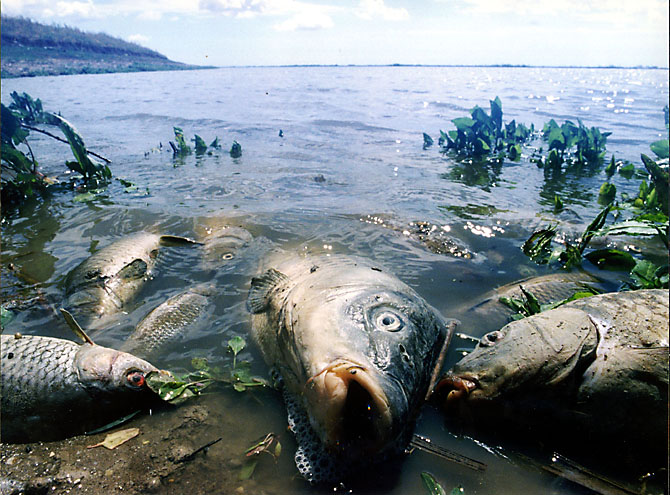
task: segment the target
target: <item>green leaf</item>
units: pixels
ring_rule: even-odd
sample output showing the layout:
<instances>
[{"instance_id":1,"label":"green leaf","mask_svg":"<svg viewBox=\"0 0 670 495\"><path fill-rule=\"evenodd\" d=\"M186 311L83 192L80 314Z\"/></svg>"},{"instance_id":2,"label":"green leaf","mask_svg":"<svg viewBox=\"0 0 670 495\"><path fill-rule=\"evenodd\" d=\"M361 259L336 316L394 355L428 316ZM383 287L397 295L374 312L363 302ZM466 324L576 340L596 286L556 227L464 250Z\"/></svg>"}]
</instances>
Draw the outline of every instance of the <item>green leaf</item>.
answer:
<instances>
[{"instance_id":1,"label":"green leaf","mask_svg":"<svg viewBox=\"0 0 670 495\"><path fill-rule=\"evenodd\" d=\"M460 485L456 487L451 490L450 495L463 495L465 492L464 488Z\"/></svg>"},{"instance_id":2,"label":"green leaf","mask_svg":"<svg viewBox=\"0 0 670 495\"><path fill-rule=\"evenodd\" d=\"M650 146L651 151L659 157L660 159L669 158L670 151L669 148L669 139L661 140L652 143Z\"/></svg>"},{"instance_id":3,"label":"green leaf","mask_svg":"<svg viewBox=\"0 0 670 495\"><path fill-rule=\"evenodd\" d=\"M613 176L616 171L617 167L617 166L614 155L613 154L611 160L609 164L605 169L605 172L607 176L608 180Z\"/></svg>"},{"instance_id":4,"label":"green leaf","mask_svg":"<svg viewBox=\"0 0 670 495\"><path fill-rule=\"evenodd\" d=\"M564 208L563 202L562 201L558 195L555 195L554 198L554 212L559 212L563 210Z\"/></svg>"},{"instance_id":5,"label":"green leaf","mask_svg":"<svg viewBox=\"0 0 670 495\"><path fill-rule=\"evenodd\" d=\"M606 182L600 187L598 201L601 204L607 204L611 203L615 199L616 193L616 187L613 183Z\"/></svg>"},{"instance_id":6,"label":"green leaf","mask_svg":"<svg viewBox=\"0 0 670 495\"><path fill-rule=\"evenodd\" d=\"M421 477L424 485L429 495L447 495L444 489L430 473L426 472L422 472Z\"/></svg>"},{"instance_id":7,"label":"green leaf","mask_svg":"<svg viewBox=\"0 0 670 495\"><path fill-rule=\"evenodd\" d=\"M619 167L618 171L620 175L628 179L632 178L635 172L635 168L633 164L631 163L627 163L629 164Z\"/></svg>"},{"instance_id":8,"label":"green leaf","mask_svg":"<svg viewBox=\"0 0 670 495\"><path fill-rule=\"evenodd\" d=\"M647 260L640 260L631 271L630 275L636 287L643 289L660 288L662 283L657 274L659 267L653 263ZM667 266L665 267L661 267L667 272ZM667 285L667 277L665 282Z\"/></svg>"},{"instance_id":9,"label":"green leaf","mask_svg":"<svg viewBox=\"0 0 670 495\"><path fill-rule=\"evenodd\" d=\"M240 471L238 478L241 481L247 480L251 478L253 474L258 463L258 458L251 458L244 463Z\"/></svg>"},{"instance_id":10,"label":"green leaf","mask_svg":"<svg viewBox=\"0 0 670 495\"><path fill-rule=\"evenodd\" d=\"M195 134L194 138L195 144L195 149L196 153L201 154L205 152L207 150L207 146L205 142L199 135Z\"/></svg>"},{"instance_id":11,"label":"green leaf","mask_svg":"<svg viewBox=\"0 0 670 495\"><path fill-rule=\"evenodd\" d=\"M215 137L215 138L209 146L212 148L216 149L220 149L221 147L221 145L218 137Z\"/></svg>"},{"instance_id":12,"label":"green leaf","mask_svg":"<svg viewBox=\"0 0 670 495\"><path fill-rule=\"evenodd\" d=\"M587 247L591 240L605 224L607 217L611 209L611 206L607 206L601 211L587 227L582 235L582 238L578 247L578 250L580 254L584 252L585 248Z\"/></svg>"},{"instance_id":13,"label":"green leaf","mask_svg":"<svg viewBox=\"0 0 670 495\"><path fill-rule=\"evenodd\" d=\"M629 271L636 265L636 260L629 253L614 249L600 249L587 253L584 257L599 268L609 270L620 270Z\"/></svg>"},{"instance_id":14,"label":"green leaf","mask_svg":"<svg viewBox=\"0 0 670 495\"><path fill-rule=\"evenodd\" d=\"M645 221L631 220L620 222L611 225L598 231L597 235L609 235L654 236L658 234L658 231L654 223Z\"/></svg>"},{"instance_id":15,"label":"green leaf","mask_svg":"<svg viewBox=\"0 0 670 495\"><path fill-rule=\"evenodd\" d=\"M451 120L458 130L464 132L471 129L475 123L474 119L467 117L462 117Z\"/></svg>"},{"instance_id":16,"label":"green leaf","mask_svg":"<svg viewBox=\"0 0 670 495\"><path fill-rule=\"evenodd\" d=\"M667 217L668 213L668 172L664 170L654 161L647 156L643 154L641 156L645 167L652 177L653 184L657 192L661 210Z\"/></svg>"},{"instance_id":17,"label":"green leaf","mask_svg":"<svg viewBox=\"0 0 670 495\"><path fill-rule=\"evenodd\" d=\"M240 352L246 347L246 343L244 339L240 336L235 336L228 341L228 347L235 356Z\"/></svg>"},{"instance_id":18,"label":"green leaf","mask_svg":"<svg viewBox=\"0 0 670 495\"><path fill-rule=\"evenodd\" d=\"M531 315L540 313L541 309L540 304L536 297L529 291L528 291L522 286L520 286L522 293L526 299L527 303L526 304L528 310Z\"/></svg>"},{"instance_id":19,"label":"green leaf","mask_svg":"<svg viewBox=\"0 0 670 495\"><path fill-rule=\"evenodd\" d=\"M423 147L424 149L429 147L433 145L434 143L433 139L426 133L424 131L423 136L423 142L424 140Z\"/></svg>"},{"instance_id":20,"label":"green leaf","mask_svg":"<svg viewBox=\"0 0 670 495\"><path fill-rule=\"evenodd\" d=\"M240 144L236 141L233 141L233 143L230 150L230 156L233 158L239 158L242 154L242 148Z\"/></svg>"}]
</instances>

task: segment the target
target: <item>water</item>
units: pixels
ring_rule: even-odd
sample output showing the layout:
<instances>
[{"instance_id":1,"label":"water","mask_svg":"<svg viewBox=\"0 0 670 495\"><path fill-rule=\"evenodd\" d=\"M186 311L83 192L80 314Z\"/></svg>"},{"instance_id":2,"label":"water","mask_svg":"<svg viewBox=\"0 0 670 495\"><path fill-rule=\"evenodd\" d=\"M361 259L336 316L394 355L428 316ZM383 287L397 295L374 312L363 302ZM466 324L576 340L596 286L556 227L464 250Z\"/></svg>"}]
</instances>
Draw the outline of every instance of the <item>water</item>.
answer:
<instances>
[{"instance_id":1,"label":"water","mask_svg":"<svg viewBox=\"0 0 670 495\"><path fill-rule=\"evenodd\" d=\"M568 119L611 132L607 152L641 167L640 155L665 134L662 109L668 100L668 72L663 70L506 68L316 67L312 68L243 68L202 71L48 77L2 81L2 102L8 105L13 89L42 99L47 110L58 111L78 128L90 148L112 159L113 174L138 186L127 192L119 180L88 202L72 201L78 192L65 190L6 213L2 223L2 298L20 303L39 295L46 302L62 299L64 275L91 253L121 236L142 230L196 237L206 226L229 223L246 227L255 237L251 244L221 265L203 265L194 251L174 247L162 249L155 277L116 325L95 336L99 343L118 347L133 326L152 308L184 287L211 280L218 287L216 305L209 328L157 358L157 364L176 369L185 369L193 356L205 356L215 363L225 361L226 341L234 335L248 335L249 319L244 307L250 279L264 253L273 248L353 254L378 260L389 267L446 316L461 317L462 331L478 336L491 329L459 311L492 288L529 275L548 273L525 258L518 248L534 229L556 220L580 230L600 210L596 200L604 172L546 180L543 172L525 160L474 170L441 155L436 148L422 149L422 131L437 139L440 130L452 129L451 119L465 115L475 104L488 109L488 100L500 96L505 119L541 126L552 117L558 122ZM448 487L463 484L467 493L582 493L578 488L520 463L504 445L498 455L476 440L447 432L439 412L426 406L416 429L446 446L489 464L487 473L476 474L421 453L412 454L401 464L396 478L380 485L383 493L399 494L421 490L419 472L429 470ZM425 221L448 229L450 236L476 254L470 259L433 253L399 231L410 221ZM67 330L43 304L19 313L7 330L65 337ZM172 126L182 127L188 139L198 133L209 143L218 135L224 148L211 154L173 159L167 143L173 138ZM44 173L63 176L69 148L32 132L30 141ZM294 479L292 462L282 462L276 472L258 472L269 493L314 493L314 489ZM254 401L246 401L247 412L238 421L258 421L259 435L268 431ZM284 414L278 400L263 414L276 430L282 428ZM251 346L242 353L260 375L268 373L257 351ZM615 176L618 191L636 192L638 181ZM552 214L554 193L560 195L567 209L559 215ZM242 145L243 155L233 160L227 152L234 139ZM397 231L369 221L368 216L381 216ZM452 349L448 364L459 359ZM618 274L607 275L616 284Z\"/></svg>"}]
</instances>

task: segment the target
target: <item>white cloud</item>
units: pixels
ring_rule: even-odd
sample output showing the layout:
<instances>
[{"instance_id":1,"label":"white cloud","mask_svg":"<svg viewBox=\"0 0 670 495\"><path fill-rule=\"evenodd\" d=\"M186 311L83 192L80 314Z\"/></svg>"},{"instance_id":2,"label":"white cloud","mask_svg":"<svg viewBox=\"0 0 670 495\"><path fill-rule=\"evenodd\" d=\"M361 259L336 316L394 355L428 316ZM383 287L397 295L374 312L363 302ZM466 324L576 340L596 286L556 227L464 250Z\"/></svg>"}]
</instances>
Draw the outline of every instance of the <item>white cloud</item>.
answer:
<instances>
[{"instance_id":1,"label":"white cloud","mask_svg":"<svg viewBox=\"0 0 670 495\"><path fill-rule=\"evenodd\" d=\"M126 40L130 42L139 44L144 45L149 41L149 37L146 36L141 34L134 34L127 36Z\"/></svg>"},{"instance_id":2,"label":"white cloud","mask_svg":"<svg viewBox=\"0 0 670 495\"><path fill-rule=\"evenodd\" d=\"M331 28L334 24L332 18L324 12L317 9L308 9L297 13L288 19L275 25L274 28L278 31L314 30Z\"/></svg>"},{"instance_id":3,"label":"white cloud","mask_svg":"<svg viewBox=\"0 0 670 495\"><path fill-rule=\"evenodd\" d=\"M404 8L396 8L387 6L384 4L384 0L361 0L359 6L355 11L358 16L365 19L380 19L388 21L398 21L408 19L409 15L408 11Z\"/></svg>"}]
</instances>

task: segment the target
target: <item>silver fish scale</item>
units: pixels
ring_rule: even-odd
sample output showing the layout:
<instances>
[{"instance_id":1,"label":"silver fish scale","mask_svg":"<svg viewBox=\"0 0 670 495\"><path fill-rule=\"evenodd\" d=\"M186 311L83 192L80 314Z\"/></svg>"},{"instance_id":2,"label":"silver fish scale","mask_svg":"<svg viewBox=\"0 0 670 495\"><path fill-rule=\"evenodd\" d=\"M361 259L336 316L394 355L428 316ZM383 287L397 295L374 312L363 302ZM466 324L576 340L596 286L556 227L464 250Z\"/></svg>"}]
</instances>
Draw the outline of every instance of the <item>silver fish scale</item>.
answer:
<instances>
[{"instance_id":1,"label":"silver fish scale","mask_svg":"<svg viewBox=\"0 0 670 495\"><path fill-rule=\"evenodd\" d=\"M151 311L138 325L135 331L127 340L123 347L124 350L137 350L146 353L152 352L182 333L202 316L203 309L209 304L209 297L193 292L185 292L168 300Z\"/></svg>"},{"instance_id":2,"label":"silver fish scale","mask_svg":"<svg viewBox=\"0 0 670 495\"><path fill-rule=\"evenodd\" d=\"M2 410L20 411L28 408L30 404L43 398L67 391L71 392L74 387L79 387L78 378L74 365L75 356L80 346L73 342L69 342L51 338L24 336L17 338L13 336L2 335L1 361L2 365Z\"/></svg>"}]
</instances>

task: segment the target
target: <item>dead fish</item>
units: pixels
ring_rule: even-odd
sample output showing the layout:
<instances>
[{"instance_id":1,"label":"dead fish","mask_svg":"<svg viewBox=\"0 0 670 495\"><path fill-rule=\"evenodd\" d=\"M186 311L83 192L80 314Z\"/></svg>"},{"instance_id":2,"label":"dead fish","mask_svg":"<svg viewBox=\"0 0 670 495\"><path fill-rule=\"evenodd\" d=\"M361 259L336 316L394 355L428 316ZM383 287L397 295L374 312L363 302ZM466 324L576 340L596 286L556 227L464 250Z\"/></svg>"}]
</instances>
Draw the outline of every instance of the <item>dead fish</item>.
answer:
<instances>
[{"instance_id":1,"label":"dead fish","mask_svg":"<svg viewBox=\"0 0 670 495\"><path fill-rule=\"evenodd\" d=\"M301 474L310 481L332 481L343 474L337 459L344 459L345 469L359 468L365 462L406 446L412 431L414 420L426 394L433 371L450 334L442 317L408 286L382 268L361 259L338 256L304 257L288 256L271 264L266 272L252 280L247 306L252 314L252 333L267 363L277 371L283 383L289 418L299 445L296 463ZM335 464L325 467L334 458Z\"/></svg>"},{"instance_id":2,"label":"dead fish","mask_svg":"<svg viewBox=\"0 0 670 495\"><path fill-rule=\"evenodd\" d=\"M104 317L122 310L151 276L160 244L175 243L197 244L193 241L182 237L159 235L142 232L122 238L103 248L82 262L67 275L65 282L65 293L66 299L64 306L72 312L84 327L93 328L100 327L104 321Z\"/></svg>"},{"instance_id":3,"label":"dead fish","mask_svg":"<svg viewBox=\"0 0 670 495\"><path fill-rule=\"evenodd\" d=\"M438 384L436 395L442 397L446 411L474 422L478 428L493 424L500 428L527 428L566 443L576 438L583 447L603 445L618 456L630 451L638 457L667 459L668 417L668 290L641 290L598 295L568 303L558 308L510 323L499 330L484 335L474 351L457 363Z\"/></svg>"},{"instance_id":4,"label":"dead fish","mask_svg":"<svg viewBox=\"0 0 670 495\"><path fill-rule=\"evenodd\" d=\"M590 291L597 293L607 291L607 286L603 281L586 272L572 272L568 273L557 273L536 277L531 277L510 283L493 290L483 296L480 302L468 308L463 312L480 318L486 322L487 328L493 328L498 329L510 321L511 317L515 312L499 300L503 297L513 299L524 300L521 290L521 286L536 297L541 305L559 302L572 296L577 292Z\"/></svg>"},{"instance_id":5,"label":"dead fish","mask_svg":"<svg viewBox=\"0 0 670 495\"><path fill-rule=\"evenodd\" d=\"M410 239L423 245L427 250L436 254L441 254L470 259L475 255L459 240L454 235L450 234L452 228L447 225L439 225L424 221L415 221L404 223L386 215L367 215L359 219L363 222L381 226L395 231Z\"/></svg>"},{"instance_id":6,"label":"dead fish","mask_svg":"<svg viewBox=\"0 0 670 495\"><path fill-rule=\"evenodd\" d=\"M213 287L206 285L200 285L189 289L168 299L156 307L141 320L134 331L124 343L121 350L143 356L149 356L155 353L168 343L183 335L195 326L208 314L207 309L212 306L214 292Z\"/></svg>"},{"instance_id":7,"label":"dead fish","mask_svg":"<svg viewBox=\"0 0 670 495\"><path fill-rule=\"evenodd\" d=\"M1 433L3 442L17 443L55 440L82 433L100 426L140 408L156 397L145 384L145 376L149 371L158 371L153 365L130 354L89 343L79 344L68 340L38 336L22 336L18 335L1 335L1 398L2 412Z\"/></svg>"}]
</instances>

